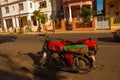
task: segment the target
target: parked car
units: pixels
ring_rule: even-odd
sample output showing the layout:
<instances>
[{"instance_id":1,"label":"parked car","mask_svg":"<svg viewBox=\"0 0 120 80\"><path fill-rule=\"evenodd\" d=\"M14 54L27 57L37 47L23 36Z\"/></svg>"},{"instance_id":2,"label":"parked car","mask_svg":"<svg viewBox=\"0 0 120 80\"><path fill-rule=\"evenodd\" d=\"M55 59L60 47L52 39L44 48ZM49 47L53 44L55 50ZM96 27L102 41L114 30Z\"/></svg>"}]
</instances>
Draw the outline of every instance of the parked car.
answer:
<instances>
[{"instance_id":1,"label":"parked car","mask_svg":"<svg viewBox=\"0 0 120 80\"><path fill-rule=\"evenodd\" d=\"M120 40L120 29L117 30L113 32L113 36L116 40Z\"/></svg>"}]
</instances>

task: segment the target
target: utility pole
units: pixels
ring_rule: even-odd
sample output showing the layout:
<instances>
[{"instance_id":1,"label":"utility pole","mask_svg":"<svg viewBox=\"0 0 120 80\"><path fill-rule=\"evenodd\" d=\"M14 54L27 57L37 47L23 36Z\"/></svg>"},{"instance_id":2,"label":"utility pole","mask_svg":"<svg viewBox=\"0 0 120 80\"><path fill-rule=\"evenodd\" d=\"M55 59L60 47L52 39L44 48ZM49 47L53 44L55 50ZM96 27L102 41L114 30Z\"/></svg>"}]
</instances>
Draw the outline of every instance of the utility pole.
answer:
<instances>
[{"instance_id":1,"label":"utility pole","mask_svg":"<svg viewBox=\"0 0 120 80\"><path fill-rule=\"evenodd\" d=\"M56 0L51 0L52 8L52 17L53 29L53 33L55 33L55 20L54 22L56 15Z\"/></svg>"}]
</instances>

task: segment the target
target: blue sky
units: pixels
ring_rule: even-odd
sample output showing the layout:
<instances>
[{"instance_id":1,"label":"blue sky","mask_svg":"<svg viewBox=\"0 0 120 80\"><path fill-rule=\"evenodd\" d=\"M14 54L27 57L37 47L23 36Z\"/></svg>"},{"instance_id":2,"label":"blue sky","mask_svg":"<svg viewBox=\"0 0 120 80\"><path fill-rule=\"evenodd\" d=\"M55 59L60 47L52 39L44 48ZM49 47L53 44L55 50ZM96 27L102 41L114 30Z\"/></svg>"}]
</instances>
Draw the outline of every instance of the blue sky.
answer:
<instances>
[{"instance_id":1,"label":"blue sky","mask_svg":"<svg viewBox=\"0 0 120 80\"><path fill-rule=\"evenodd\" d=\"M97 8L98 12L99 10L103 10L103 0L97 0Z\"/></svg>"}]
</instances>

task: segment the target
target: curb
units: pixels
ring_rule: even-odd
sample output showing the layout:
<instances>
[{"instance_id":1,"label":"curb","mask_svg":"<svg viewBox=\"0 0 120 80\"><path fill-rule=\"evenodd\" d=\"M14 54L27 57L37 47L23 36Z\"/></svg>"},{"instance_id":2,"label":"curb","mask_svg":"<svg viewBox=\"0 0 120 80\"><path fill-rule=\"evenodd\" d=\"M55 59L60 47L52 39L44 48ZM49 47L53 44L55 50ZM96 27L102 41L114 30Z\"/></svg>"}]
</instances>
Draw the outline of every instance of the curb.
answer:
<instances>
[{"instance_id":1,"label":"curb","mask_svg":"<svg viewBox=\"0 0 120 80\"><path fill-rule=\"evenodd\" d=\"M98 30L94 31L70 31L58 32L48 32L50 31L42 32L30 32L20 33L23 34L60 34L73 33L111 33L115 31L112 30ZM16 33L0 33L1 34L18 34ZM18 35L20 35L19 33Z\"/></svg>"}]
</instances>

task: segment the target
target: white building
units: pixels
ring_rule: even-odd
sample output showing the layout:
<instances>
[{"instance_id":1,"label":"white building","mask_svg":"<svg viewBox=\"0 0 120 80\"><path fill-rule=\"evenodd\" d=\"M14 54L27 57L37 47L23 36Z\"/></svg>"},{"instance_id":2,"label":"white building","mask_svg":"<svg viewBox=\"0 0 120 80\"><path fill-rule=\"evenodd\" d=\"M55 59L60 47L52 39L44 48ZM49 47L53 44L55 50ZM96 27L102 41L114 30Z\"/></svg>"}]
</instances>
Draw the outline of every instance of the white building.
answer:
<instances>
[{"instance_id":1,"label":"white building","mask_svg":"<svg viewBox=\"0 0 120 80\"><path fill-rule=\"evenodd\" d=\"M40 6L42 13L43 11L45 15L46 13L47 19L48 19L46 24L49 24L51 20L52 10L51 4L50 0L1 0L1 9L2 13L3 25L6 32L10 30L10 29L15 30L19 30L21 28L25 29L25 27L31 27L33 31L36 31L38 27L38 23L37 21L33 21L32 19L33 13L34 11L39 9Z\"/></svg>"}]
</instances>

